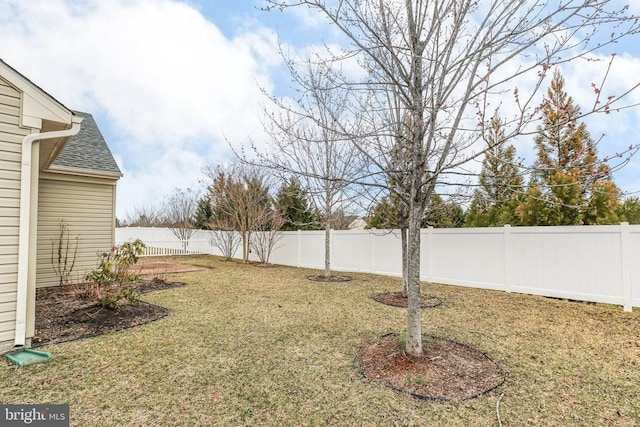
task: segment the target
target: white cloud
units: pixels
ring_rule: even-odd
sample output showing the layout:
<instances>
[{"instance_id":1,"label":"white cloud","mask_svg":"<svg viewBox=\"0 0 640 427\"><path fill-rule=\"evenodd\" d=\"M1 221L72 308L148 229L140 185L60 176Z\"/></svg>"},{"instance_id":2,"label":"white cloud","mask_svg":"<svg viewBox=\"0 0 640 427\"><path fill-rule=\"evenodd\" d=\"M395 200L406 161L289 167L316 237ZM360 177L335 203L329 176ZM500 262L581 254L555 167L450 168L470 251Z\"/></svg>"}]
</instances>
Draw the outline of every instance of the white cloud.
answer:
<instances>
[{"instance_id":1,"label":"white cloud","mask_svg":"<svg viewBox=\"0 0 640 427\"><path fill-rule=\"evenodd\" d=\"M159 156L151 158L146 167L130 171L124 170L124 176L118 184L118 193L123 195L119 199L118 203L124 200L128 204L127 209L122 210L117 206L118 212L129 212L133 209L149 205L159 205L167 195L177 188L191 188L195 190L200 190L199 182L203 177L201 170L206 164L203 158L196 153L177 148L167 150ZM119 214L120 219L125 214Z\"/></svg>"},{"instance_id":2,"label":"white cloud","mask_svg":"<svg viewBox=\"0 0 640 427\"><path fill-rule=\"evenodd\" d=\"M272 33L258 27L233 39L226 38L219 29L188 4L173 0L113 0L108 2L95 0L74 1L70 0L0 0L0 57L70 108L91 112L105 118L100 125L108 124L109 143L126 175L119 184L118 213L121 217L133 203L150 197L154 199L174 187L193 186L201 176L200 168L230 154L225 137L237 143L262 132L256 113L262 98L257 83L269 90L272 86L268 71L279 62Z\"/></svg>"},{"instance_id":3,"label":"white cloud","mask_svg":"<svg viewBox=\"0 0 640 427\"><path fill-rule=\"evenodd\" d=\"M597 113L589 116L584 120L591 135L598 145L598 153L601 158L610 158L619 153L624 153L630 145L636 145L640 143L638 136L638 123L640 123L640 109L636 107L630 108L623 108L630 106L640 104L640 90L636 90L623 97L625 93L639 83L637 75L640 75L640 58L627 55L619 55L615 57L607 76L607 69L611 57L601 57L599 62L588 62L578 61L563 67L562 71L565 77L567 85L567 92L581 108L582 112L588 112L594 107L597 98L592 83L599 87L605 78L600 97L600 102L599 106L604 104L609 96L613 96L615 101L609 114ZM636 156L626 167L614 173L614 179L617 185L625 192L635 192L640 190L640 180L637 172L640 167L640 159ZM609 163L613 168L620 164L620 159L614 157Z\"/></svg>"},{"instance_id":4,"label":"white cloud","mask_svg":"<svg viewBox=\"0 0 640 427\"><path fill-rule=\"evenodd\" d=\"M177 187L195 187L203 176L200 171L203 166L227 161L231 156L225 137L237 145L251 137L259 144L264 140L258 117L262 97L258 85L269 91L277 90L286 95L285 80L273 33L253 17L247 16L247 22L233 22L237 27L234 38L227 37L190 2L175 0L0 0L0 57L70 108L94 113L125 176L118 185L118 217L135 206L157 201ZM629 144L639 118L638 109L618 114L613 113L589 122L589 129L594 137L606 132L613 148L619 143ZM598 81L602 70L578 62L563 68L570 94L585 108L594 98L589 83ZM620 55L607 84L608 93L616 94L640 75L640 58ZM311 33L326 26L326 19L303 8L292 8L288 15L299 19L289 30ZM292 49L294 55L302 55L315 48L300 35ZM619 184L631 190L640 190L640 182L632 176ZM351 77L363 72L353 59L344 69ZM333 30L326 30L329 46L345 40ZM518 144L519 153L528 157L533 153L531 142ZM513 104L512 95L507 94L500 98L506 108ZM531 82L517 82L512 85L526 92ZM220 6L220 13L229 14L226 6ZM640 93L629 99L640 101ZM245 19L241 13L233 19Z\"/></svg>"}]
</instances>

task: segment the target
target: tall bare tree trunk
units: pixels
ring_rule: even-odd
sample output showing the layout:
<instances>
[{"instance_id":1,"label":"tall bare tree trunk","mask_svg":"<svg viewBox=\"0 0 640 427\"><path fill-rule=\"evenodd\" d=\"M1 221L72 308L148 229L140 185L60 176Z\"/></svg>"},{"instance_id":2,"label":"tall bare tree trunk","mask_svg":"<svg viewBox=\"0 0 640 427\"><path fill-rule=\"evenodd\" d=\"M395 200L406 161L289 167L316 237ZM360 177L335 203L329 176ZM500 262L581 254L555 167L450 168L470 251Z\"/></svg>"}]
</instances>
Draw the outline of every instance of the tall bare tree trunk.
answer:
<instances>
[{"instance_id":1,"label":"tall bare tree trunk","mask_svg":"<svg viewBox=\"0 0 640 427\"><path fill-rule=\"evenodd\" d=\"M328 208L326 216L325 225L325 251L324 274L325 277L331 277L331 229L330 208Z\"/></svg>"},{"instance_id":2,"label":"tall bare tree trunk","mask_svg":"<svg viewBox=\"0 0 640 427\"><path fill-rule=\"evenodd\" d=\"M243 246L243 263L248 263L249 261L249 239L250 237L248 231L247 232L246 230L242 232Z\"/></svg>"},{"instance_id":3,"label":"tall bare tree trunk","mask_svg":"<svg viewBox=\"0 0 640 427\"><path fill-rule=\"evenodd\" d=\"M402 296L407 299L408 291L408 251L407 232L407 228L400 228L401 235L401 239L402 261L402 277L403 281Z\"/></svg>"},{"instance_id":4,"label":"tall bare tree trunk","mask_svg":"<svg viewBox=\"0 0 640 427\"><path fill-rule=\"evenodd\" d=\"M407 254L408 261L407 266L407 294L408 298L406 351L408 355L417 357L421 355L423 350L422 345L420 294L420 228L421 222L418 208L412 206L409 219Z\"/></svg>"},{"instance_id":5,"label":"tall bare tree trunk","mask_svg":"<svg viewBox=\"0 0 640 427\"><path fill-rule=\"evenodd\" d=\"M324 198L325 222L324 226L325 230L325 254L324 277L331 277L331 246L330 242L331 238L331 232L332 218L331 218L333 207L333 192L330 180L325 178L323 181L324 187ZM331 166L331 160L329 155L327 154L324 159L325 163L325 171L329 171ZM324 149L328 149L328 145L325 145Z\"/></svg>"}]
</instances>

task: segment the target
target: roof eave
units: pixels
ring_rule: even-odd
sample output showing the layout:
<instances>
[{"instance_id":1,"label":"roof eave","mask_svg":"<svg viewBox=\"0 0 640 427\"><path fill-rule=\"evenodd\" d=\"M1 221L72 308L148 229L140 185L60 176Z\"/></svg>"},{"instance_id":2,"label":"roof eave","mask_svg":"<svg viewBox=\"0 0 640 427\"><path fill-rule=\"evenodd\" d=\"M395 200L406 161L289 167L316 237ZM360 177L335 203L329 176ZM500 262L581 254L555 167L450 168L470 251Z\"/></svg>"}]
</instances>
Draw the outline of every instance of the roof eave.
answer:
<instances>
[{"instance_id":1,"label":"roof eave","mask_svg":"<svg viewBox=\"0 0 640 427\"><path fill-rule=\"evenodd\" d=\"M64 148L67 143L71 138L63 138L65 139L60 139L56 141L54 146L49 155L44 161L41 165L41 169L49 169L52 164ZM72 123L82 123L83 119L82 117L77 116L74 114L72 118Z\"/></svg>"},{"instance_id":2,"label":"roof eave","mask_svg":"<svg viewBox=\"0 0 640 427\"><path fill-rule=\"evenodd\" d=\"M50 121L64 124L68 128L72 127L73 117L73 112L33 82L5 62L0 59L0 75L12 85L22 92L23 96L21 106L21 127L40 129L43 127L43 121Z\"/></svg>"},{"instance_id":3,"label":"roof eave","mask_svg":"<svg viewBox=\"0 0 640 427\"><path fill-rule=\"evenodd\" d=\"M115 180L118 180L124 175L120 172L101 171L92 169L77 168L66 166L52 165L45 170L45 172L88 177L97 178L103 178Z\"/></svg>"}]
</instances>

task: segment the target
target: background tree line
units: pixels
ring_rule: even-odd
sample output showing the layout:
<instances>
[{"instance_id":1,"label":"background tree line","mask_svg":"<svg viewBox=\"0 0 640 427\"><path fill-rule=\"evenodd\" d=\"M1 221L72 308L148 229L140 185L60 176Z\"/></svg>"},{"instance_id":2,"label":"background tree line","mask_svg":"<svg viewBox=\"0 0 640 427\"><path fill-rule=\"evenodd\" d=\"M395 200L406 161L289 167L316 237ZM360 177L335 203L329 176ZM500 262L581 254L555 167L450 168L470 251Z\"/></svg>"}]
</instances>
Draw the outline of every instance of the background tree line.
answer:
<instances>
[{"instance_id":1,"label":"background tree line","mask_svg":"<svg viewBox=\"0 0 640 427\"><path fill-rule=\"evenodd\" d=\"M622 198L622 192L613 181L610 168L605 160L598 157L596 145L588 132L584 123L579 121L580 109L565 90L565 81L560 72L556 70L542 105L543 121L537 128L534 139L537 155L534 164L528 167L518 158L514 144L504 144L505 134L502 122L498 115L491 120L486 142L487 146L476 188L472 192L471 201L465 210L463 197L451 197L446 200L435 194L422 222L423 226L446 227L484 227L510 225L534 226L543 225L597 225L616 224L624 221L634 224L640 223L640 200L636 197ZM376 228L398 228L401 224L400 205L396 198L386 196L376 205L369 219L369 226ZM526 184L526 170L532 171Z\"/></svg>"},{"instance_id":2,"label":"background tree line","mask_svg":"<svg viewBox=\"0 0 640 427\"><path fill-rule=\"evenodd\" d=\"M252 246L258 252L261 260L268 260L268 253L259 248L274 248L277 231L346 229L357 217L364 217L367 228L386 229L407 227L407 216L403 203L396 194L378 193L376 197L344 181L338 181L338 175L347 173L344 160L353 165L354 153L335 152L335 141L317 140L304 133L305 137L272 147L274 157L287 151L291 163L303 168L304 159L316 159L309 166L315 176L276 173L274 169L239 162L225 166L219 165L206 169L205 192L188 189L177 189L161 203L135 208L119 225L168 227L182 241L188 241L195 229L218 230L217 241L229 258L242 243L242 259L247 262ZM537 155L533 164L527 167L518 156L514 144L507 144L502 120L497 114L491 119L486 138L486 149L476 185L465 185L467 193L451 195L432 194L420 227L454 228L465 227L564 225L595 225L616 224L624 221L634 224L640 224L640 199L636 197L623 198L621 190L615 185L607 159L598 158L596 144L580 119L580 109L566 91L564 77L556 70L542 102L543 119L533 139ZM317 142L324 150L314 151L308 148ZM232 230L241 232L239 238Z\"/></svg>"},{"instance_id":3,"label":"background tree line","mask_svg":"<svg viewBox=\"0 0 640 427\"><path fill-rule=\"evenodd\" d=\"M593 225L616 224L623 221L640 224L640 198L634 197L622 198L622 192L615 184L606 160L598 157L596 146L584 123L579 121L580 109L566 91L564 77L556 70L543 102L543 120L534 139L537 155L535 162L529 167L523 165L513 144L506 145L503 124L498 115L492 119L486 141L487 146L477 184L470 195L460 195L444 196L434 193L421 223L424 228L430 226L442 228L502 226L506 224L527 226L546 225ZM358 216L346 212L364 212L363 204L345 198L336 210L325 209L310 196L313 190L302 183L303 177L291 176L279 180L280 185L274 195L272 187L278 179L269 169L237 165L211 167L205 171L208 181L204 195L192 189L177 189L160 204L135 207L124 220L118 221L120 225L171 228L181 240L188 240L190 234L186 229L228 229L262 231L273 228L281 231L304 230L324 230L328 220L330 229L346 229ZM396 195L381 195L363 215L369 228L385 229L402 227L402 204ZM237 217L240 211L245 212L245 218ZM526 170L531 170L527 180Z\"/></svg>"}]
</instances>

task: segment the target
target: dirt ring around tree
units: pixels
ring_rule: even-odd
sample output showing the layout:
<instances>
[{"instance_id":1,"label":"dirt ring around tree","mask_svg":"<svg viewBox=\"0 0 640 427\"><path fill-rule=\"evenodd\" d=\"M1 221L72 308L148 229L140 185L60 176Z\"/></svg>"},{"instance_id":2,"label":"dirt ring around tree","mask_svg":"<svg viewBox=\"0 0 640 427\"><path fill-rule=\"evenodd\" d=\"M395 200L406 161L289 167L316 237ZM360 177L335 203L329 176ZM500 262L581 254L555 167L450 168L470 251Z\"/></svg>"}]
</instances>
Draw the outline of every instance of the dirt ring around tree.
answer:
<instances>
[{"instance_id":1,"label":"dirt ring around tree","mask_svg":"<svg viewBox=\"0 0 640 427\"><path fill-rule=\"evenodd\" d=\"M475 398L492 391L503 384L506 378L505 371L485 354L467 345L444 338L427 335L423 335L424 355L418 358L408 356L404 351L404 346L394 332L383 336L362 348L356 355L355 360L366 379L386 386L394 390L406 393L417 398L440 401L463 400Z\"/></svg>"},{"instance_id":2,"label":"dirt ring around tree","mask_svg":"<svg viewBox=\"0 0 640 427\"><path fill-rule=\"evenodd\" d=\"M374 294L371 298L380 303L391 306L397 307L401 307L406 308L408 305L408 299L405 297L403 297L401 292L384 292L386 293ZM420 308L430 308L438 306L444 302L439 297L431 295L420 295L421 301Z\"/></svg>"}]
</instances>

